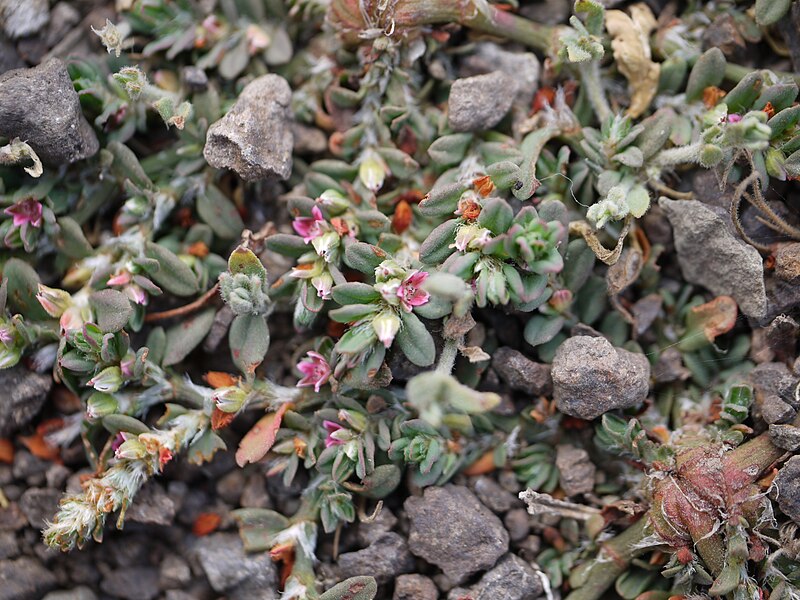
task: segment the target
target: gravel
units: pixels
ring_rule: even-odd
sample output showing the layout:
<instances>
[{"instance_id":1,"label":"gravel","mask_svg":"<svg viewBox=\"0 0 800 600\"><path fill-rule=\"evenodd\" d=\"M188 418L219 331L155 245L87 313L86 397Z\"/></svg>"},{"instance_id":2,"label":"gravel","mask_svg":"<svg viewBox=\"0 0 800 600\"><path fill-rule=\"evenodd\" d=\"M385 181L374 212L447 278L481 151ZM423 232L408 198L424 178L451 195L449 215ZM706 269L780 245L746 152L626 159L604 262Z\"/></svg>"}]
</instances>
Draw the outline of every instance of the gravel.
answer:
<instances>
[{"instance_id":1,"label":"gravel","mask_svg":"<svg viewBox=\"0 0 800 600\"><path fill-rule=\"evenodd\" d=\"M448 120L451 128L457 132L479 131L490 129L500 122L511 107L514 99L514 93L508 93L516 89L514 78L501 71L495 71L487 74L455 80L451 86L448 104Z\"/></svg>"},{"instance_id":2,"label":"gravel","mask_svg":"<svg viewBox=\"0 0 800 600\"><path fill-rule=\"evenodd\" d=\"M47 23L50 17L48 0L0 0L0 25L7 36L13 39L30 36L40 31Z\"/></svg>"},{"instance_id":3,"label":"gravel","mask_svg":"<svg viewBox=\"0 0 800 600\"><path fill-rule=\"evenodd\" d=\"M204 152L207 162L214 167L232 169L247 181L277 178L285 180L289 177L292 167L293 136L291 127L292 115L290 107L291 90L287 81L278 75L268 74L257 78L246 86L233 107L223 118L211 125L208 131Z\"/></svg>"},{"instance_id":4,"label":"gravel","mask_svg":"<svg viewBox=\"0 0 800 600\"><path fill-rule=\"evenodd\" d=\"M246 600L257 596L261 600L272 600L277 598L277 575L275 566L268 553L252 554L245 554L241 540L237 534L227 533L218 533L195 540L191 550L207 577L214 591L227 596L229 600Z\"/></svg>"},{"instance_id":5,"label":"gravel","mask_svg":"<svg viewBox=\"0 0 800 600\"><path fill-rule=\"evenodd\" d=\"M552 386L551 369L549 365L544 364L533 361L520 352L508 347L500 347L493 354L492 365L502 380L514 390L520 391L533 396L548 395L552 392Z\"/></svg>"},{"instance_id":6,"label":"gravel","mask_svg":"<svg viewBox=\"0 0 800 600\"><path fill-rule=\"evenodd\" d=\"M432 487L425 489L423 497L410 497L403 504L410 521L409 546L412 553L439 567L451 582L457 585L464 582L470 575L492 567L508 548L509 536L498 517L485 507L469 489L463 486L449 485L440 488Z\"/></svg>"},{"instance_id":7,"label":"gravel","mask_svg":"<svg viewBox=\"0 0 800 600\"><path fill-rule=\"evenodd\" d=\"M543 588L541 579L530 565L519 557L513 554L508 554L498 562L497 566L487 572L471 590L470 597L475 600L493 600L497 599L510 600L532 600L542 594Z\"/></svg>"},{"instance_id":8,"label":"gravel","mask_svg":"<svg viewBox=\"0 0 800 600\"><path fill-rule=\"evenodd\" d=\"M94 131L83 115L78 96L74 89L65 65L61 60L53 58L33 68L12 70L0 75L0 136L11 138L18 137L27 142L44 163L54 165L73 163L96 154L99 149L99 143Z\"/></svg>"},{"instance_id":9,"label":"gravel","mask_svg":"<svg viewBox=\"0 0 800 600\"><path fill-rule=\"evenodd\" d=\"M151 600L159 595L158 569L150 567L121 567L105 575L101 584L102 592L127 600Z\"/></svg>"},{"instance_id":10,"label":"gravel","mask_svg":"<svg viewBox=\"0 0 800 600\"><path fill-rule=\"evenodd\" d=\"M0 600L31 600L39 598L49 591L56 587L57 583L55 576L51 571L43 566L39 561L29 557L24 557L14 560L0 560Z\"/></svg>"},{"instance_id":11,"label":"gravel","mask_svg":"<svg viewBox=\"0 0 800 600\"><path fill-rule=\"evenodd\" d=\"M341 554L338 559L338 564L341 576L347 578L368 574L374 577L379 584L386 584L399 575L413 571L415 564L414 558L410 553L405 539L396 533L390 531L378 539L365 549Z\"/></svg>"},{"instance_id":12,"label":"gravel","mask_svg":"<svg viewBox=\"0 0 800 600\"><path fill-rule=\"evenodd\" d=\"M716 295L728 295L733 297L742 312L749 317L760 318L766 314L767 304L763 273L763 262L758 250L744 242L731 231L723 217L710 207L699 202L688 202L661 198L659 204L664 210L673 228L674 241L682 274L688 282L703 286Z\"/></svg>"},{"instance_id":13,"label":"gravel","mask_svg":"<svg viewBox=\"0 0 800 600\"><path fill-rule=\"evenodd\" d=\"M433 581L429 578L423 575L415 574L401 575L396 579L394 593L391 600L438 600L438 591Z\"/></svg>"},{"instance_id":14,"label":"gravel","mask_svg":"<svg viewBox=\"0 0 800 600\"><path fill-rule=\"evenodd\" d=\"M29 423L38 413L43 405L52 386L52 376L48 374L40 374L27 370L23 365L18 365L9 369L0 370L0 389L5 390L0 396L0 437L5 437L14 433ZM0 100L3 93L0 88Z\"/></svg>"},{"instance_id":15,"label":"gravel","mask_svg":"<svg viewBox=\"0 0 800 600\"><path fill-rule=\"evenodd\" d=\"M800 456L795 456L788 460L780 470L774 482L776 489L776 500L781 510L796 523L800 525Z\"/></svg>"},{"instance_id":16,"label":"gravel","mask_svg":"<svg viewBox=\"0 0 800 600\"><path fill-rule=\"evenodd\" d=\"M560 485L567 496L590 493L594 488L596 468L589 458L588 453L583 449L566 444L557 446L556 463L560 476Z\"/></svg>"},{"instance_id":17,"label":"gravel","mask_svg":"<svg viewBox=\"0 0 800 600\"><path fill-rule=\"evenodd\" d=\"M591 420L611 410L636 406L646 399L649 389L650 365L645 356L612 346L604 337L574 336L564 341L557 350L553 361L552 372L556 407L563 413L583 419Z\"/></svg>"}]
</instances>

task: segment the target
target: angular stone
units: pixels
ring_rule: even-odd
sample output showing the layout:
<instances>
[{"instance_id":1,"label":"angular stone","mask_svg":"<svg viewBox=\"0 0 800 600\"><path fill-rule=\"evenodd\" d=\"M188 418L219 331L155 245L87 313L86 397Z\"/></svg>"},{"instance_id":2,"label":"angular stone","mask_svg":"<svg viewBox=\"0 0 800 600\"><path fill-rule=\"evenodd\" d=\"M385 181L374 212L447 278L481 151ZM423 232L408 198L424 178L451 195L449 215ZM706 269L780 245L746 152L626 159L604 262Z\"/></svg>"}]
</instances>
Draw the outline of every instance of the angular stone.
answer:
<instances>
[{"instance_id":1,"label":"angular stone","mask_svg":"<svg viewBox=\"0 0 800 600\"><path fill-rule=\"evenodd\" d=\"M159 595L158 570L151 567L122 567L106 574L100 587L104 593L127 600L151 600Z\"/></svg>"},{"instance_id":2,"label":"angular stone","mask_svg":"<svg viewBox=\"0 0 800 600\"><path fill-rule=\"evenodd\" d=\"M368 575L375 577L379 584L384 584L389 582L399 575L411 572L415 565L414 559L410 553L405 539L395 532L388 532L374 542L366 549L341 554L338 559L338 564L341 576L345 578Z\"/></svg>"},{"instance_id":3,"label":"angular stone","mask_svg":"<svg viewBox=\"0 0 800 600\"><path fill-rule=\"evenodd\" d=\"M767 312L767 303L762 260L758 251L736 236L727 226L722 217L709 207L696 201L671 200L662 197L658 203L664 210L673 228L675 245L681 270L687 281L704 287L716 295L730 295L745 315L755 318L762 318Z\"/></svg>"},{"instance_id":4,"label":"angular stone","mask_svg":"<svg viewBox=\"0 0 800 600\"><path fill-rule=\"evenodd\" d=\"M433 581L424 575L414 574L401 575L396 579L394 593L391 600L438 600L438 591Z\"/></svg>"},{"instance_id":5,"label":"angular stone","mask_svg":"<svg viewBox=\"0 0 800 600\"><path fill-rule=\"evenodd\" d=\"M526 538L530 531L530 518L526 509L520 508L509 510L505 515L503 521L504 525L508 532L511 542L519 542Z\"/></svg>"},{"instance_id":6,"label":"angular stone","mask_svg":"<svg viewBox=\"0 0 800 600\"><path fill-rule=\"evenodd\" d=\"M501 71L513 79L515 91L514 103L515 107L525 108L526 117L534 95L537 91L541 65L535 54L528 52L512 52L493 42L483 42L476 44L474 53L464 58L460 72L460 76L470 76L488 73L495 71Z\"/></svg>"},{"instance_id":7,"label":"angular stone","mask_svg":"<svg viewBox=\"0 0 800 600\"><path fill-rule=\"evenodd\" d=\"M18 600L31 600L39 598L49 591L56 587L57 583L55 575L38 561L28 556L14 560L0 560L0 598Z\"/></svg>"},{"instance_id":8,"label":"angular stone","mask_svg":"<svg viewBox=\"0 0 800 600\"><path fill-rule=\"evenodd\" d=\"M268 553L252 554L245 554L241 540L237 534L219 533L197 539L193 544L191 551L198 561L214 591L225 594L229 600L246 600L250 598L259 598L259 600L273 600L277 598L277 575L275 566Z\"/></svg>"},{"instance_id":9,"label":"angular stone","mask_svg":"<svg viewBox=\"0 0 800 600\"><path fill-rule=\"evenodd\" d=\"M230 111L221 119L209 127L203 155L210 165L219 168L234 169L244 180L253 181L268 178L287 179L291 173L293 144L291 103L291 90L287 81L274 73L257 78L247 85Z\"/></svg>"},{"instance_id":10,"label":"angular stone","mask_svg":"<svg viewBox=\"0 0 800 600\"><path fill-rule=\"evenodd\" d=\"M774 254L775 262L775 274L779 279L789 282L797 282L800 278L800 243L779 244Z\"/></svg>"},{"instance_id":11,"label":"angular stone","mask_svg":"<svg viewBox=\"0 0 800 600\"><path fill-rule=\"evenodd\" d=\"M81 586L68 590L57 591L51 592L44 596L43 600L96 600L97 596L91 589L85 586Z\"/></svg>"},{"instance_id":12,"label":"angular stone","mask_svg":"<svg viewBox=\"0 0 800 600\"><path fill-rule=\"evenodd\" d=\"M448 103L448 119L451 128L457 132L480 131L490 129L500 122L511 107L514 99L514 94L508 92L516 89L514 79L501 71L495 71L488 74L459 79L452 83Z\"/></svg>"},{"instance_id":13,"label":"angular stone","mask_svg":"<svg viewBox=\"0 0 800 600\"><path fill-rule=\"evenodd\" d=\"M55 165L75 162L93 155L99 150L99 143L94 131L83 115L79 100L64 63L60 59L52 58L31 69L16 69L0 75L0 136L11 138L18 137L27 142L44 163Z\"/></svg>"},{"instance_id":14,"label":"angular stone","mask_svg":"<svg viewBox=\"0 0 800 600\"><path fill-rule=\"evenodd\" d=\"M29 488L22 495L19 501L20 508L25 515L30 525L34 528L39 530L43 528L46 520L52 519L58 507L58 503L61 497L61 493L57 490L48 488Z\"/></svg>"},{"instance_id":15,"label":"angular stone","mask_svg":"<svg viewBox=\"0 0 800 600\"><path fill-rule=\"evenodd\" d=\"M164 558L159 568L159 584L161 588L166 589L179 588L189 583L193 577L188 563L178 555L168 554Z\"/></svg>"},{"instance_id":16,"label":"angular stone","mask_svg":"<svg viewBox=\"0 0 800 600\"><path fill-rule=\"evenodd\" d=\"M800 456L794 456L783 465L774 481L776 489L776 500L781 510L796 523L800 525Z\"/></svg>"},{"instance_id":17,"label":"angular stone","mask_svg":"<svg viewBox=\"0 0 800 600\"><path fill-rule=\"evenodd\" d=\"M533 396L548 395L552 394L552 382L550 365L534 362L517 350L505 346L499 348L493 353L492 366L502 379L514 390L521 391Z\"/></svg>"},{"instance_id":18,"label":"angular stone","mask_svg":"<svg viewBox=\"0 0 800 600\"><path fill-rule=\"evenodd\" d=\"M792 375L784 363L764 363L759 365L750 372L748 378L754 389L754 401L753 412L755 416L761 417L767 424L784 423L793 419L796 414L797 402L793 394L798 382L796 377Z\"/></svg>"},{"instance_id":19,"label":"angular stone","mask_svg":"<svg viewBox=\"0 0 800 600\"><path fill-rule=\"evenodd\" d=\"M460 584L473 574L491 567L508 550L509 536L499 519L489 509L482 505L470 490L463 486L447 485L443 487L427 487L422 497L410 497L403 504L410 521L409 546L412 553L439 567L453 584Z\"/></svg>"},{"instance_id":20,"label":"angular stone","mask_svg":"<svg viewBox=\"0 0 800 600\"><path fill-rule=\"evenodd\" d=\"M508 554L492 569L486 573L472 589L472 595L477 600L501 599L506 600L532 600L544 592L541 579L530 565L519 557L513 554Z\"/></svg>"},{"instance_id":21,"label":"angular stone","mask_svg":"<svg viewBox=\"0 0 800 600\"><path fill-rule=\"evenodd\" d=\"M591 420L610 410L635 406L646 399L649 389L650 366L646 356L612 346L605 338L585 336L574 336L564 341L557 350L553 361L552 370L556 407L563 413L583 419Z\"/></svg>"},{"instance_id":22,"label":"angular stone","mask_svg":"<svg viewBox=\"0 0 800 600\"><path fill-rule=\"evenodd\" d=\"M18 365L9 369L0 370L0 389L5 390L0 396L0 437L7 437L14 433L27 424L36 416L43 405L52 386L53 381L51 375L40 374L27 370L23 365Z\"/></svg>"},{"instance_id":23,"label":"angular stone","mask_svg":"<svg viewBox=\"0 0 800 600\"><path fill-rule=\"evenodd\" d=\"M142 489L136 496L136 502L132 503L126 513L126 519L138 523L166 526L171 525L175 517L176 511L175 503L167 494L161 484L155 481L150 481L144 485Z\"/></svg>"},{"instance_id":24,"label":"angular stone","mask_svg":"<svg viewBox=\"0 0 800 600\"><path fill-rule=\"evenodd\" d=\"M32 35L40 31L47 23L50 18L48 0L0 0L0 24L5 32L10 38L15 39Z\"/></svg>"},{"instance_id":25,"label":"angular stone","mask_svg":"<svg viewBox=\"0 0 800 600\"><path fill-rule=\"evenodd\" d=\"M559 471L561 487L568 496L589 493L594 489L596 468L590 459L588 454L584 449L565 444L557 446L556 465Z\"/></svg>"},{"instance_id":26,"label":"angular stone","mask_svg":"<svg viewBox=\"0 0 800 600\"><path fill-rule=\"evenodd\" d=\"M494 478L486 476L478 476L472 484L472 489L480 501L495 513L504 513L508 511L519 502L515 496L500 486Z\"/></svg>"},{"instance_id":27,"label":"angular stone","mask_svg":"<svg viewBox=\"0 0 800 600\"><path fill-rule=\"evenodd\" d=\"M384 506L375 517L372 521L362 521L358 523L357 532L357 539L362 546L368 546L373 543L394 528L398 521L397 517L387 508Z\"/></svg>"},{"instance_id":28,"label":"angular stone","mask_svg":"<svg viewBox=\"0 0 800 600\"><path fill-rule=\"evenodd\" d=\"M800 449L800 428L789 424L771 424L769 427L769 433L772 443L778 447L787 451L794 452Z\"/></svg>"}]
</instances>

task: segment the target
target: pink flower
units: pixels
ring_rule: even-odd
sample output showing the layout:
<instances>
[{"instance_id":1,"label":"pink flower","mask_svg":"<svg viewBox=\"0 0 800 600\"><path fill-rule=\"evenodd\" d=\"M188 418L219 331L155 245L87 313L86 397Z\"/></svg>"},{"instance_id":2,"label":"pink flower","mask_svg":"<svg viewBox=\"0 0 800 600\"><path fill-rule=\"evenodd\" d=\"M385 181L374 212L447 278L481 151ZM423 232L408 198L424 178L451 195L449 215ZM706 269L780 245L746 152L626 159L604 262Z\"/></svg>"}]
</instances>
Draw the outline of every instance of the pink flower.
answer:
<instances>
[{"instance_id":1,"label":"pink flower","mask_svg":"<svg viewBox=\"0 0 800 600\"><path fill-rule=\"evenodd\" d=\"M423 271L414 270L403 280L396 292L404 311L409 312L415 307L425 305L429 300L431 294L419 288L428 277L428 273Z\"/></svg>"},{"instance_id":2,"label":"pink flower","mask_svg":"<svg viewBox=\"0 0 800 600\"><path fill-rule=\"evenodd\" d=\"M306 244L310 242L323 234L323 230L320 224L325 222L321 211L318 206L314 206L312 210L312 217L296 217L292 225L297 234L301 236Z\"/></svg>"},{"instance_id":3,"label":"pink flower","mask_svg":"<svg viewBox=\"0 0 800 600\"><path fill-rule=\"evenodd\" d=\"M5 214L13 217L13 227L21 227L27 225L38 228L41 224L42 220L42 206L37 200L31 198L20 201L4 210Z\"/></svg>"},{"instance_id":4,"label":"pink flower","mask_svg":"<svg viewBox=\"0 0 800 600\"><path fill-rule=\"evenodd\" d=\"M728 123L737 123L741 121L742 120L742 116L738 114L729 114L727 118Z\"/></svg>"},{"instance_id":5,"label":"pink flower","mask_svg":"<svg viewBox=\"0 0 800 600\"><path fill-rule=\"evenodd\" d=\"M131 280L131 275L128 271L124 271L120 273L109 278L107 285L112 286L127 285Z\"/></svg>"},{"instance_id":6,"label":"pink flower","mask_svg":"<svg viewBox=\"0 0 800 600\"><path fill-rule=\"evenodd\" d=\"M343 445L345 442L334 437L333 438L333 434L338 431L345 428L334 422L328 420L324 420L323 425L326 430L328 434L325 440L325 444L326 448L336 445Z\"/></svg>"},{"instance_id":7,"label":"pink flower","mask_svg":"<svg viewBox=\"0 0 800 600\"><path fill-rule=\"evenodd\" d=\"M0 343L8 347L11 346L15 339L15 332L11 325L7 324L7 325L0 326Z\"/></svg>"},{"instance_id":8,"label":"pink flower","mask_svg":"<svg viewBox=\"0 0 800 600\"><path fill-rule=\"evenodd\" d=\"M316 393L319 392L321 387L327 383L331 375L331 368L324 356L314 351L309 351L306 358L297 364L297 368L305 376L297 383L297 387L306 387L313 386Z\"/></svg>"}]
</instances>

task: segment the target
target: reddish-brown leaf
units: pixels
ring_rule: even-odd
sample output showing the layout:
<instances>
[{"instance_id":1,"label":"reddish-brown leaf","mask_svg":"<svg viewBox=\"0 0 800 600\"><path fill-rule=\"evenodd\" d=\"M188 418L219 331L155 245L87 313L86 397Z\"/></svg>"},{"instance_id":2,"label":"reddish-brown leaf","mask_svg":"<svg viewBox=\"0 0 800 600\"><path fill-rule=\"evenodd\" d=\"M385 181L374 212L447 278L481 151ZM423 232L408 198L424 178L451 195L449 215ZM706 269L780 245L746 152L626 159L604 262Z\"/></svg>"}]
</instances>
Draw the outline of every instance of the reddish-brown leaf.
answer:
<instances>
[{"instance_id":1,"label":"reddish-brown leaf","mask_svg":"<svg viewBox=\"0 0 800 600\"><path fill-rule=\"evenodd\" d=\"M494 462L494 455L492 450L489 450L464 470L463 473L468 476L479 475L489 473L495 470L496 466Z\"/></svg>"},{"instance_id":2,"label":"reddish-brown leaf","mask_svg":"<svg viewBox=\"0 0 800 600\"><path fill-rule=\"evenodd\" d=\"M236 462L241 467L247 464L256 462L265 456L274 443L277 432L280 427L283 415L292 404L286 402L275 412L263 416L242 439L236 454Z\"/></svg>"},{"instance_id":3,"label":"reddish-brown leaf","mask_svg":"<svg viewBox=\"0 0 800 600\"><path fill-rule=\"evenodd\" d=\"M212 512L206 512L198 515L193 524L192 529L193 534L197 536L205 536L217 530L222 520L219 514Z\"/></svg>"},{"instance_id":4,"label":"reddish-brown leaf","mask_svg":"<svg viewBox=\"0 0 800 600\"><path fill-rule=\"evenodd\" d=\"M234 420L236 413L228 413L221 411L215 407L212 413L211 419L212 429L216 431L217 430L222 429L226 427Z\"/></svg>"},{"instance_id":5,"label":"reddish-brown leaf","mask_svg":"<svg viewBox=\"0 0 800 600\"><path fill-rule=\"evenodd\" d=\"M0 463L5 463L9 464L12 463L14 455L14 448L12 442L8 439L4 438L0 438Z\"/></svg>"},{"instance_id":6,"label":"reddish-brown leaf","mask_svg":"<svg viewBox=\"0 0 800 600\"><path fill-rule=\"evenodd\" d=\"M216 389L224 387L228 387L236 385L236 379L234 376L224 372L214 371L208 371L205 376L206 381L212 388Z\"/></svg>"},{"instance_id":7,"label":"reddish-brown leaf","mask_svg":"<svg viewBox=\"0 0 800 600\"><path fill-rule=\"evenodd\" d=\"M61 461L59 449L49 444L45 439L42 433L38 432L30 436L19 436L18 439L33 455L44 460L61 463Z\"/></svg>"}]
</instances>

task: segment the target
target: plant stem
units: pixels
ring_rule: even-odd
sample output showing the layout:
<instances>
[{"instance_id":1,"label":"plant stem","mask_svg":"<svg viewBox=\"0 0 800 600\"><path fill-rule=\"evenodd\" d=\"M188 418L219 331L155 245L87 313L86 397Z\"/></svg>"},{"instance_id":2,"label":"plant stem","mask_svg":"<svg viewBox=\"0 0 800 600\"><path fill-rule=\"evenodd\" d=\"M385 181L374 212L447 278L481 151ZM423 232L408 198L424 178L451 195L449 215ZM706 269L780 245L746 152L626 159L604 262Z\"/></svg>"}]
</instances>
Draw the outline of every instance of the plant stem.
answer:
<instances>
[{"instance_id":1,"label":"plant stem","mask_svg":"<svg viewBox=\"0 0 800 600\"><path fill-rule=\"evenodd\" d=\"M463 344L463 335L461 339L445 339L445 343L436 368L436 372L450 375L454 367L458 352L458 348Z\"/></svg>"},{"instance_id":2,"label":"plant stem","mask_svg":"<svg viewBox=\"0 0 800 600\"><path fill-rule=\"evenodd\" d=\"M612 113L603 89L600 74L599 60L592 60L587 62L578 63L578 68L581 78L581 84L586 91L588 99L598 118L601 123L605 122L611 115Z\"/></svg>"},{"instance_id":3,"label":"plant stem","mask_svg":"<svg viewBox=\"0 0 800 600\"><path fill-rule=\"evenodd\" d=\"M200 309L207 303L217 295L219 288L219 284L217 283L200 297L189 304L177 308L155 313L151 313L145 316L145 322L149 323L180 316L186 316Z\"/></svg>"},{"instance_id":4,"label":"plant stem","mask_svg":"<svg viewBox=\"0 0 800 600\"><path fill-rule=\"evenodd\" d=\"M650 162L651 165L658 167L671 167L679 164L692 163L697 163L699 160L699 154L703 146L702 142L696 142L691 144L667 149L657 153Z\"/></svg>"},{"instance_id":5,"label":"plant stem","mask_svg":"<svg viewBox=\"0 0 800 600\"><path fill-rule=\"evenodd\" d=\"M602 544L601 556L594 561L582 575L581 579L585 582L581 587L570 593L565 600L598 600L620 575L626 571L632 558L646 550L637 546L646 536L646 528L649 521L649 515L645 514L642 518L617 536Z\"/></svg>"}]
</instances>

